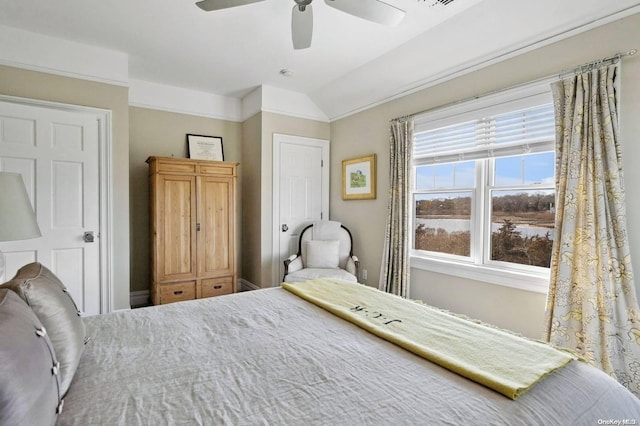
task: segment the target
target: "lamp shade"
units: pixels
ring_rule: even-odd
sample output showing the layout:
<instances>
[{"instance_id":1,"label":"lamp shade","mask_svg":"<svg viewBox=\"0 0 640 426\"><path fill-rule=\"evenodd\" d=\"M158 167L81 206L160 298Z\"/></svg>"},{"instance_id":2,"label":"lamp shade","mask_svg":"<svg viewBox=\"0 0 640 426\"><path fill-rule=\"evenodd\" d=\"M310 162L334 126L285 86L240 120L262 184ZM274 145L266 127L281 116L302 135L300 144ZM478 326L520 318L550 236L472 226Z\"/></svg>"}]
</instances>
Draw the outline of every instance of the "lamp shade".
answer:
<instances>
[{"instance_id":1,"label":"lamp shade","mask_svg":"<svg viewBox=\"0 0 640 426\"><path fill-rule=\"evenodd\" d=\"M24 185L22 177L19 173L0 172L0 241L12 241L40 237L41 233L37 223L36 217Z\"/></svg>"}]
</instances>

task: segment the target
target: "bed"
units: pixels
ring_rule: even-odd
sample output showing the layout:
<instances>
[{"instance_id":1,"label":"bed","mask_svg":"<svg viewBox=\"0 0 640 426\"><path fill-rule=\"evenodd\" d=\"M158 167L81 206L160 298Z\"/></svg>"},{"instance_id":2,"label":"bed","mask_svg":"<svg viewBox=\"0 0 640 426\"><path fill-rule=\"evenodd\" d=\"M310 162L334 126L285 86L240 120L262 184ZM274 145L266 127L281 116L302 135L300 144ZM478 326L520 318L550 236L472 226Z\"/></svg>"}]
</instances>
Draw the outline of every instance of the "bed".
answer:
<instances>
[{"instance_id":1,"label":"bed","mask_svg":"<svg viewBox=\"0 0 640 426\"><path fill-rule=\"evenodd\" d=\"M64 397L64 407L54 420L59 425L242 425L305 424L309 425L374 424L612 424L605 421L627 421L627 425L640 421L640 401L609 376L581 361L572 361L543 379L522 395L513 399L450 371L369 332L281 287L273 288L83 318L85 344L75 372Z\"/></svg>"}]
</instances>

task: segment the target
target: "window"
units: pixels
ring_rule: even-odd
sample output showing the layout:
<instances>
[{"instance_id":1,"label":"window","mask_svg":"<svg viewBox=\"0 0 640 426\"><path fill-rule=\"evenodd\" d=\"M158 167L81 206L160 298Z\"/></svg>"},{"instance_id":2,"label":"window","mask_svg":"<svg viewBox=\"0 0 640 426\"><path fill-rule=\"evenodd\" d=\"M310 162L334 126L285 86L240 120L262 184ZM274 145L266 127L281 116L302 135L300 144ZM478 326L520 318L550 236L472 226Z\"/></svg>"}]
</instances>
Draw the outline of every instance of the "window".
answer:
<instances>
[{"instance_id":1,"label":"window","mask_svg":"<svg viewBox=\"0 0 640 426\"><path fill-rule=\"evenodd\" d=\"M548 87L538 86L522 91L498 95L416 118L413 155L413 217L412 266L538 291L546 291L554 232L555 198L555 128L553 108Z\"/></svg>"}]
</instances>

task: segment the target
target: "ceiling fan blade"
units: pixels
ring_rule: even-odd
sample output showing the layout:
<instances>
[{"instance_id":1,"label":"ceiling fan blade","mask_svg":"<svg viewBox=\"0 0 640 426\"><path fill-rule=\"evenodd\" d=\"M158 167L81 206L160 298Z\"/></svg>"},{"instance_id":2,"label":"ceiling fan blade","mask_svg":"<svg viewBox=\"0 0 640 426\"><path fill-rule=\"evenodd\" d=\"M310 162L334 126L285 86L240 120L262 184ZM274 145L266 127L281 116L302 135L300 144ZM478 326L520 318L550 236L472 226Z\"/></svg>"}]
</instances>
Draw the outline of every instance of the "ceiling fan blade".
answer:
<instances>
[{"instance_id":1,"label":"ceiling fan blade","mask_svg":"<svg viewBox=\"0 0 640 426\"><path fill-rule=\"evenodd\" d=\"M326 4L341 11L367 20L385 25L392 26L398 25L405 15L405 11L378 0L325 0Z\"/></svg>"},{"instance_id":2,"label":"ceiling fan blade","mask_svg":"<svg viewBox=\"0 0 640 426\"><path fill-rule=\"evenodd\" d=\"M250 4L259 2L265 0L204 0L196 2L196 5L205 11L210 11L228 8Z\"/></svg>"},{"instance_id":3,"label":"ceiling fan blade","mask_svg":"<svg viewBox=\"0 0 640 426\"><path fill-rule=\"evenodd\" d=\"M304 11L301 11L298 5L294 5L292 12L292 36L293 46L296 50L309 48L312 40L313 26L313 12L311 4L304 7Z\"/></svg>"}]
</instances>

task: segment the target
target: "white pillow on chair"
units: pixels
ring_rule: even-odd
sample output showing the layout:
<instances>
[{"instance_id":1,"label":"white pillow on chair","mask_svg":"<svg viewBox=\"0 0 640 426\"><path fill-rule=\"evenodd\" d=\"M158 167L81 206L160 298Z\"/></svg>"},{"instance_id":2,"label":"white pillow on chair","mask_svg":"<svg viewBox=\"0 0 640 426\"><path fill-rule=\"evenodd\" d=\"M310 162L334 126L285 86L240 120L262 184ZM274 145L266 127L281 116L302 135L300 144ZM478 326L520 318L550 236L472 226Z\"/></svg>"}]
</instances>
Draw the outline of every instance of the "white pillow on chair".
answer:
<instances>
[{"instance_id":1,"label":"white pillow on chair","mask_svg":"<svg viewBox=\"0 0 640 426\"><path fill-rule=\"evenodd\" d=\"M337 240L311 240L306 242L306 268L337 268L339 263L339 246L340 242Z\"/></svg>"}]
</instances>

